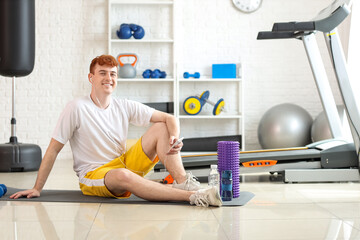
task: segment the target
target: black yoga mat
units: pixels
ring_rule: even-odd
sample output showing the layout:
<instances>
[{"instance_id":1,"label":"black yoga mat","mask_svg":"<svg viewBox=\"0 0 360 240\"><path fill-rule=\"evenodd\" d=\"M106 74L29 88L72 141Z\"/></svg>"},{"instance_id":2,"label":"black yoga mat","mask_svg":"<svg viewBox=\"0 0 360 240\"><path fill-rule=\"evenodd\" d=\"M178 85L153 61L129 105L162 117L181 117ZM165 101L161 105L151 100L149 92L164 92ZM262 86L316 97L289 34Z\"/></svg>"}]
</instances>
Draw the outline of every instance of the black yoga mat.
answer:
<instances>
[{"instance_id":1,"label":"black yoga mat","mask_svg":"<svg viewBox=\"0 0 360 240\"><path fill-rule=\"evenodd\" d=\"M42 190L40 197L27 199L28 198L11 199L9 198L13 193L24 190L22 189L8 187L5 195L0 198L0 201L22 201L45 202L65 202L88 203L106 203L119 204L123 203L130 204L161 204L184 205L190 205L186 202L153 202L142 199L132 194L130 198L124 199L109 198L83 195L80 190ZM224 201L222 206L243 206L252 199L255 195L253 193L244 191L240 193L240 197L236 198L231 201Z\"/></svg>"}]
</instances>

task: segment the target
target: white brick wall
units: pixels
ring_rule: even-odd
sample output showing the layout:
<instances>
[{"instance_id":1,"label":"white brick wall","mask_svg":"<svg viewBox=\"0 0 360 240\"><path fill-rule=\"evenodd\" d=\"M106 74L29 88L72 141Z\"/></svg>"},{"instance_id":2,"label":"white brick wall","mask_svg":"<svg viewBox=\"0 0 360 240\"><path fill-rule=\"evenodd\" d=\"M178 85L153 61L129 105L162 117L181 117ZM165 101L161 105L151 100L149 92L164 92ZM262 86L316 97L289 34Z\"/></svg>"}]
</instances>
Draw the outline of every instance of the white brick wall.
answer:
<instances>
[{"instance_id":1,"label":"white brick wall","mask_svg":"<svg viewBox=\"0 0 360 240\"><path fill-rule=\"evenodd\" d=\"M193 72L198 71L205 75L211 75L211 63L236 63L240 61L244 64L245 98L245 115L246 149L258 149L257 128L260 120L265 111L275 105L286 102L294 103L304 107L314 118L322 109L310 68L302 42L294 40L270 40L256 41L258 31L270 31L274 22L298 21L311 19L322 9L333 1L327 0L314 1L310 0L290 1L279 0L263 1L263 5L257 12L250 14L244 14L236 10L232 5L232 1L214 0L185 0L183 4L183 65L185 71ZM334 79L325 43L320 33L318 38L325 65L333 87L337 102L340 101L339 94L335 87ZM232 95L220 93L220 90L215 90L233 105ZM221 88L223 84L219 84L215 87ZM184 91L193 92L192 88Z\"/></svg>"},{"instance_id":2,"label":"white brick wall","mask_svg":"<svg viewBox=\"0 0 360 240\"><path fill-rule=\"evenodd\" d=\"M331 2L331 0L306 0L290 1L280 0L264 1L261 9L253 14L243 14L235 9L230 0L182 0L178 14L183 17L179 25L183 29L177 29L180 49L179 56L179 70L193 72L198 71L205 75L211 75L211 64L216 63L242 62L245 67L246 95L245 104L247 149L259 148L256 131L259 120L267 109L279 103L290 102L298 104L306 109L315 117L321 110L321 105L316 91L311 72L301 41L290 40L274 41L256 41L257 32L261 30L270 30L273 22L311 19L321 9ZM35 69L29 76L17 79L17 96L16 100L17 122L17 136L21 142L40 144L44 154L59 115L66 103L73 98L89 94L90 86L87 80L88 66L93 57L107 52L107 0L77 1L70 0L56 1L36 1L36 50ZM11 101L11 78L0 77L0 143L8 142L10 135ZM169 101L172 97L170 84L164 83L169 85L154 92L147 87L132 85L138 88L128 97L136 100L153 101ZM211 99L215 100L226 95L231 103L233 96L225 92L222 84L209 85L212 90ZM214 130L213 124L188 128L189 134L203 136ZM188 84L181 93L183 97L201 93L205 87ZM172 31L167 21L157 22L156 14L149 24L158 23L169 35ZM222 131L214 131L215 135L231 134L233 122L225 122L226 128ZM142 14L134 8L134 13L128 21L142 23ZM131 86L119 86L118 94L126 94L130 92ZM327 53L323 39L319 36L320 47L325 58L328 59ZM72 156L68 145L61 154L61 158ZM167 50L159 53L161 58L171 59ZM139 65L139 69L146 69L151 63L145 61ZM325 61L329 76L332 76L330 61ZM151 34L162 34L155 29ZM234 102L229 108L237 108ZM334 77L330 78L334 86ZM335 91L338 102L339 94ZM223 122L218 121L215 126Z\"/></svg>"}]
</instances>

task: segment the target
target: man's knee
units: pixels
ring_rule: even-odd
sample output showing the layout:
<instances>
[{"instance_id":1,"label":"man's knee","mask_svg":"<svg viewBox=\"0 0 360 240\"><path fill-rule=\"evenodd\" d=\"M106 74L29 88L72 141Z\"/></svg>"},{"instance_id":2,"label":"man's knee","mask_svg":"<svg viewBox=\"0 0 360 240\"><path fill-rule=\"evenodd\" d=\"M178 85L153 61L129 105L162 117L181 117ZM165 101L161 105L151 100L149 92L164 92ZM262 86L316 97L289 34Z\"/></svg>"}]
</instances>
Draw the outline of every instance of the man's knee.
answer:
<instances>
[{"instance_id":1,"label":"man's knee","mask_svg":"<svg viewBox=\"0 0 360 240\"><path fill-rule=\"evenodd\" d=\"M167 126L166 123L160 122L156 122L158 123L154 123L152 126L153 129L157 132L163 134L166 132L168 132Z\"/></svg>"},{"instance_id":2,"label":"man's knee","mask_svg":"<svg viewBox=\"0 0 360 240\"><path fill-rule=\"evenodd\" d=\"M131 177L133 173L127 169L123 168L118 168L120 169L114 169L108 172L105 179L108 185L109 184L120 183L121 185L125 185L131 182Z\"/></svg>"},{"instance_id":3,"label":"man's knee","mask_svg":"<svg viewBox=\"0 0 360 240\"><path fill-rule=\"evenodd\" d=\"M128 191L129 186L132 184L132 180L131 182L132 177L131 176L133 173L127 169L121 168L117 169L114 169L109 171L105 176L105 185L112 194L116 196L121 196Z\"/></svg>"},{"instance_id":4,"label":"man's knee","mask_svg":"<svg viewBox=\"0 0 360 240\"><path fill-rule=\"evenodd\" d=\"M168 139L170 135L169 134L167 127L165 123L160 122L158 123L154 123L143 136L142 139L142 147L144 152L148 157L149 159L153 160L158 153L157 152L158 148L157 150L159 140L161 140Z\"/></svg>"}]
</instances>

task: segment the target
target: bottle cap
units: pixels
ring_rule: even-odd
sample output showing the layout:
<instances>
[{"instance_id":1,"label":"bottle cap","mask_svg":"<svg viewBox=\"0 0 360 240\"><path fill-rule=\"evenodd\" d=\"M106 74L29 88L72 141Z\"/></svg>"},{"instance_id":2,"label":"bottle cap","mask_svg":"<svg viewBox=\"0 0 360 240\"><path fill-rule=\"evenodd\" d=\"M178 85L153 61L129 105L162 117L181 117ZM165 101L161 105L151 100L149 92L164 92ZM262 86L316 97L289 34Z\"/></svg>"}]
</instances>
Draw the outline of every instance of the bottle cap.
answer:
<instances>
[{"instance_id":1,"label":"bottle cap","mask_svg":"<svg viewBox=\"0 0 360 240\"><path fill-rule=\"evenodd\" d=\"M211 165L211 169L217 168L219 166L215 165Z\"/></svg>"}]
</instances>

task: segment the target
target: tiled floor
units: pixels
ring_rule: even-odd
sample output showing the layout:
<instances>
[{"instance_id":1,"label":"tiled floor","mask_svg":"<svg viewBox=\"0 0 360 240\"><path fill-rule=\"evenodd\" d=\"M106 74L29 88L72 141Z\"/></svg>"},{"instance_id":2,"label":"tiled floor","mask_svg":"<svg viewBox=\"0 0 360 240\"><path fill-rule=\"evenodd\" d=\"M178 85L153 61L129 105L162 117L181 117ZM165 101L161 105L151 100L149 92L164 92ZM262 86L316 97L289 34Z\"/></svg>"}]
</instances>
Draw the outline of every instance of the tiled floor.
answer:
<instances>
[{"instance_id":1,"label":"tiled floor","mask_svg":"<svg viewBox=\"0 0 360 240\"><path fill-rule=\"evenodd\" d=\"M240 185L242 191L250 191L256 195L247 205L239 207L204 208L182 205L136 204L109 204L26 202L6 202L0 201L0 239L141 239L182 239L207 240L216 239L220 240L235 239L360 239L360 183L296 184L284 184L280 182L267 182L267 176L255 177L245 177L245 182ZM72 164L70 160L58 160L55 165L46 185L45 189L78 189L77 178L72 169ZM31 188L36 178L36 172L25 173L0 173L0 182L12 187L25 188Z\"/></svg>"}]
</instances>

